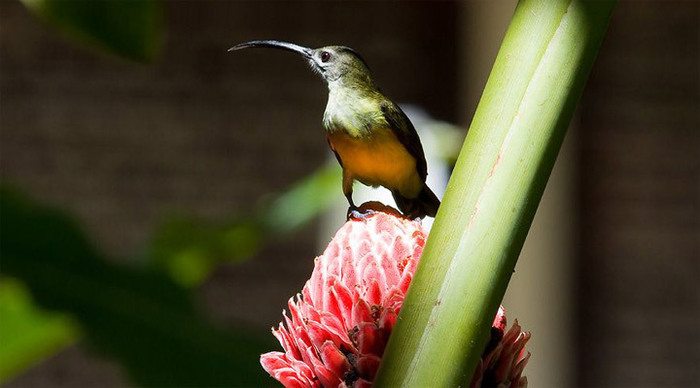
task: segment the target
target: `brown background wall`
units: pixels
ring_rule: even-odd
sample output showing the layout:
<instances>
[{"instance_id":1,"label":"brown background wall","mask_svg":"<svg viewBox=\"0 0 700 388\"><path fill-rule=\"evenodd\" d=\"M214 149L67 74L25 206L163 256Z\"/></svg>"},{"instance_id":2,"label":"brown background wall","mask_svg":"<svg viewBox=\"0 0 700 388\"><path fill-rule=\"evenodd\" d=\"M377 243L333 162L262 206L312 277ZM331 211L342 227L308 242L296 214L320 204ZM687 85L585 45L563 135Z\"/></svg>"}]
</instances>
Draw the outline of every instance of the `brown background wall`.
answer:
<instances>
[{"instance_id":1,"label":"brown background wall","mask_svg":"<svg viewBox=\"0 0 700 388\"><path fill-rule=\"evenodd\" d=\"M581 104L580 163L580 258L578 268L579 384L586 386L660 386L687 387L700 385L700 267L700 87L700 4L696 2L621 2L616 10L609 31Z\"/></svg>"}]
</instances>

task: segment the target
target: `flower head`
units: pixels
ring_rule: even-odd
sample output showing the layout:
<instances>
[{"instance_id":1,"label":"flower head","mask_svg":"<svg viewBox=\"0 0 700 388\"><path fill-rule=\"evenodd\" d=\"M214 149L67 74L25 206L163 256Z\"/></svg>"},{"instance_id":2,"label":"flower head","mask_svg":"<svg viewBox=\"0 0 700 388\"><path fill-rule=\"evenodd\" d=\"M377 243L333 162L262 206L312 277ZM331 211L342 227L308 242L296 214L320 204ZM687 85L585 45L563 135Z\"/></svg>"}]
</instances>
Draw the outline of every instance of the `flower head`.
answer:
<instances>
[{"instance_id":1,"label":"flower head","mask_svg":"<svg viewBox=\"0 0 700 388\"><path fill-rule=\"evenodd\" d=\"M380 211L359 219L351 219L336 234L322 255L316 258L313 273L300 293L288 301L289 314L284 312L284 320L273 333L283 347L284 352L270 352L260 356L263 368L286 387L360 387L371 386L389 337L422 253L426 235L420 223L403 217L393 212ZM530 334L522 334L517 323L504 335L505 317L500 309L492 330L492 340L474 378L478 384L509 382L506 386L520 386L520 373L528 359L521 354ZM501 368L492 373L492 367ZM493 332L500 336L496 341Z\"/></svg>"}]
</instances>

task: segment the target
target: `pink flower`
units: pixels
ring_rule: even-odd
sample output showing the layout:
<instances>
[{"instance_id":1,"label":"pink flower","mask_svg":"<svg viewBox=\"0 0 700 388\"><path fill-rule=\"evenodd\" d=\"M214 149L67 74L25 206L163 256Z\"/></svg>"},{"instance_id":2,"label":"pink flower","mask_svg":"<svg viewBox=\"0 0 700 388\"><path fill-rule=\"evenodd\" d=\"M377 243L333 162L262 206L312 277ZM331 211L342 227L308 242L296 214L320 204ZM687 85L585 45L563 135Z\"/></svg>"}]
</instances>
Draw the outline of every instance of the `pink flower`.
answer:
<instances>
[{"instance_id":1,"label":"pink flower","mask_svg":"<svg viewBox=\"0 0 700 388\"><path fill-rule=\"evenodd\" d=\"M522 332L517 320L509 330L505 332L507 324L505 310L501 305L492 326L490 339L470 383L470 388L483 387L503 387L516 388L527 387L527 378L521 375L530 357L530 353L525 351L525 346L531 336L529 332Z\"/></svg>"},{"instance_id":2,"label":"pink flower","mask_svg":"<svg viewBox=\"0 0 700 388\"><path fill-rule=\"evenodd\" d=\"M286 387L370 387L378 369L381 358L422 252L426 235L419 222L407 219L393 212L380 211L360 219L351 219L338 231L322 255L316 258L313 273L300 294L288 300L289 315L284 311L284 321L272 332L282 345L284 352L270 352L260 356L263 368ZM505 316L501 308L493 326L491 340L472 383L472 387L487 386L519 387L526 383L526 379L519 376L529 357L523 354L529 334L521 333L517 322L504 336Z\"/></svg>"}]
</instances>

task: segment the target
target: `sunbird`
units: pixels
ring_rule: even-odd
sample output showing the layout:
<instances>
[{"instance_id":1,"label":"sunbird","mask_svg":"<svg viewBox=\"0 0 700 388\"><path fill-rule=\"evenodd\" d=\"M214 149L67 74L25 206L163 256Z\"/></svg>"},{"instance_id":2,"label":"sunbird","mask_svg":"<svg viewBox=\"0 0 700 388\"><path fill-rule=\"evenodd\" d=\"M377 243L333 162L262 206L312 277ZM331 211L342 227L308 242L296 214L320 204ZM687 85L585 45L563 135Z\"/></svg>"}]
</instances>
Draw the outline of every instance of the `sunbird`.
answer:
<instances>
[{"instance_id":1,"label":"sunbird","mask_svg":"<svg viewBox=\"0 0 700 388\"><path fill-rule=\"evenodd\" d=\"M383 95L375 84L367 63L354 49L343 46L329 46L313 49L287 42L272 40L255 40L235 45L229 51L251 48L274 48L292 51L306 58L311 66L327 83L329 92L327 105L323 117L323 126L326 132L327 141L342 168L342 190L349 204L348 216L359 211L352 198L354 180L373 187L382 186L390 190L400 210L407 216L413 218L429 216L434 217L440 204L439 198L426 186L427 168L425 156L419 137L413 125L399 106Z\"/></svg>"}]
</instances>

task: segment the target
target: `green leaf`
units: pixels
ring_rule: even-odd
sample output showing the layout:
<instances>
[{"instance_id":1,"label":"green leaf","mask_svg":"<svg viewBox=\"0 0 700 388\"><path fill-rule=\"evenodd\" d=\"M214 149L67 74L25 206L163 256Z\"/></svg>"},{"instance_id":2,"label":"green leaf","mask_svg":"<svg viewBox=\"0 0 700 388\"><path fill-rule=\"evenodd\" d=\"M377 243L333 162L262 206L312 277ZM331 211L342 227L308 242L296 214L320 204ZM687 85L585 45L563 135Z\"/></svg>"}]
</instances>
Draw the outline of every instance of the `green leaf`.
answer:
<instances>
[{"instance_id":1,"label":"green leaf","mask_svg":"<svg viewBox=\"0 0 700 388\"><path fill-rule=\"evenodd\" d=\"M8 278L2 278L0 282L0 315L1 319L0 332L0 382L5 382L30 366L72 343L77 337L77 328L65 315L47 313L36 308L33 303L27 289L18 281Z\"/></svg>"},{"instance_id":2,"label":"green leaf","mask_svg":"<svg viewBox=\"0 0 700 388\"><path fill-rule=\"evenodd\" d=\"M311 221L316 216L330 207L339 195L342 176L341 168L334 161L327 164L308 177L292 186L289 190L268 203L263 203L258 212L258 217L267 230L276 234L288 233Z\"/></svg>"},{"instance_id":3,"label":"green leaf","mask_svg":"<svg viewBox=\"0 0 700 388\"><path fill-rule=\"evenodd\" d=\"M268 337L245 331L227 332L213 326L202 317L192 304L192 296L164 274L146 269L136 269L117 265L103 259L87 240L73 221L55 209L39 206L4 188L0 192L0 224L4 227L0 237L0 251L3 273L21 279L30 290L36 303L46 309L66 312L78 323L90 345L103 353L120 361L136 384L148 386L220 386L261 385L269 379L259 366L259 354L273 346Z\"/></svg>"},{"instance_id":4,"label":"green leaf","mask_svg":"<svg viewBox=\"0 0 700 388\"><path fill-rule=\"evenodd\" d=\"M40 17L56 27L70 37L93 46L99 47L117 55L141 62L149 62L154 60L161 50L164 35L163 26L163 6L159 1L151 0L131 0L127 1L113 0L21 0L28 8Z\"/></svg>"}]
</instances>

